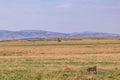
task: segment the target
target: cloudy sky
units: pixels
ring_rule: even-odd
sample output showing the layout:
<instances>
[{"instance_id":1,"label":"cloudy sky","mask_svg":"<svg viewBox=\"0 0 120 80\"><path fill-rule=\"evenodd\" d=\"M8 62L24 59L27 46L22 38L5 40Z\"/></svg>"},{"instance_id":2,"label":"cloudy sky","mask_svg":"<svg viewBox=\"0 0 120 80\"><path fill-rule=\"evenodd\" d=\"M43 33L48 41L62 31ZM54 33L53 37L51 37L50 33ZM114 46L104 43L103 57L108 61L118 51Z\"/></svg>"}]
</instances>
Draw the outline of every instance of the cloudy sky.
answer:
<instances>
[{"instance_id":1,"label":"cloudy sky","mask_svg":"<svg viewBox=\"0 0 120 80\"><path fill-rule=\"evenodd\" d=\"M119 33L120 35L120 0L0 0L0 30L42 30L52 31L63 32L70 32L68 33L75 32L83 32L87 31L92 32L100 32L115 33Z\"/></svg>"}]
</instances>

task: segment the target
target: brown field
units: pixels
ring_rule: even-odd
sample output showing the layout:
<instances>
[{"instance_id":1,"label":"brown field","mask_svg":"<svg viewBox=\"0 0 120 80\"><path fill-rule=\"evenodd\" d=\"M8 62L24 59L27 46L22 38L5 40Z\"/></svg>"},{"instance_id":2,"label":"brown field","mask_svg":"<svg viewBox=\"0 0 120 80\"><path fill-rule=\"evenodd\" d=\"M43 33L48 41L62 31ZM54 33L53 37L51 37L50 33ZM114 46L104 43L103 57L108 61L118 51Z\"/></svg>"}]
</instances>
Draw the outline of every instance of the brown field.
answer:
<instances>
[{"instance_id":1,"label":"brown field","mask_svg":"<svg viewBox=\"0 0 120 80\"><path fill-rule=\"evenodd\" d=\"M94 39L80 39L72 40L62 40L62 42L58 42L54 40L50 40L50 41L45 40L39 41L40 40L34 41L21 40L15 41L1 41L0 44L0 80L119 80L120 78L120 40L117 38L113 39L98 39L100 40ZM94 66L96 65L97 67L97 73L92 72L88 73L86 69L90 66Z\"/></svg>"}]
</instances>

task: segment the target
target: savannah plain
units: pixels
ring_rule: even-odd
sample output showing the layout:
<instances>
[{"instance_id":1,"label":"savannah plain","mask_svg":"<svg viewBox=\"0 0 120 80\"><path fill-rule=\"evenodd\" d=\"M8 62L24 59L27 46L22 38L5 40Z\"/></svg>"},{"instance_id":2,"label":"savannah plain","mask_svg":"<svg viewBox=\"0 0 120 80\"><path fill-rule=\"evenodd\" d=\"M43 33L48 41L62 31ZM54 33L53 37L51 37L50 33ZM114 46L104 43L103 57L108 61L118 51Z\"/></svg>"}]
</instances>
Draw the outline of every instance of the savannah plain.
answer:
<instances>
[{"instance_id":1,"label":"savannah plain","mask_svg":"<svg viewBox=\"0 0 120 80\"><path fill-rule=\"evenodd\" d=\"M118 38L111 38L101 39L103 38L98 39L94 38L95 39L91 39L87 38L89 39L64 39L60 42L54 39L48 40L41 40L37 39L37 40L32 39L28 40L2 41L0 43L0 80L120 80L120 39ZM93 66L97 66L97 74L92 71L89 73L87 72L87 68Z\"/></svg>"}]
</instances>

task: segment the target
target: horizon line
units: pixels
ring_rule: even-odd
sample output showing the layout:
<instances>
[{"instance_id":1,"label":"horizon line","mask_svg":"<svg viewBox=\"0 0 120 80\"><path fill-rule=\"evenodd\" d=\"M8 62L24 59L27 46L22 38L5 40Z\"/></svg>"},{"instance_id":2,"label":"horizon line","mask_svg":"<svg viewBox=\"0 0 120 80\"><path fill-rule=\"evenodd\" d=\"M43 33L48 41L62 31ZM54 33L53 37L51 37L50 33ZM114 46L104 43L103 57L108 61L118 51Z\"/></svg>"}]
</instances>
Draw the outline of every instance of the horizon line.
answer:
<instances>
[{"instance_id":1,"label":"horizon line","mask_svg":"<svg viewBox=\"0 0 120 80\"><path fill-rule=\"evenodd\" d=\"M75 32L62 32L56 31L44 30L31 29L18 30L12 30L0 29L0 31L14 31L12 32L17 31L45 31L52 32L65 33L102 33L115 34L119 34L120 36L120 33L116 33L112 32L114 33L108 32L102 32L96 31L98 32L94 31L84 31L80 32L76 31L77 32L73 31Z\"/></svg>"}]
</instances>

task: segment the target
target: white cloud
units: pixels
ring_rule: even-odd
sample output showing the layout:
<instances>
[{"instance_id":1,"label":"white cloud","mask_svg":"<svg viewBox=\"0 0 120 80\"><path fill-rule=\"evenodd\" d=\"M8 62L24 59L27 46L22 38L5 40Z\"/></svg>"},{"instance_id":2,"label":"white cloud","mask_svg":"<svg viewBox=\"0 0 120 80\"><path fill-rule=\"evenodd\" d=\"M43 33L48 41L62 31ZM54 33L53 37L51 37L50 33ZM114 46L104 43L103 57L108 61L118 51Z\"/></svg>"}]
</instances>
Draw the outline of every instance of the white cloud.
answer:
<instances>
[{"instance_id":1,"label":"white cloud","mask_svg":"<svg viewBox=\"0 0 120 80\"><path fill-rule=\"evenodd\" d=\"M56 5L56 8L59 8L68 9L72 7L72 4L68 3L70 4L64 4Z\"/></svg>"}]
</instances>

